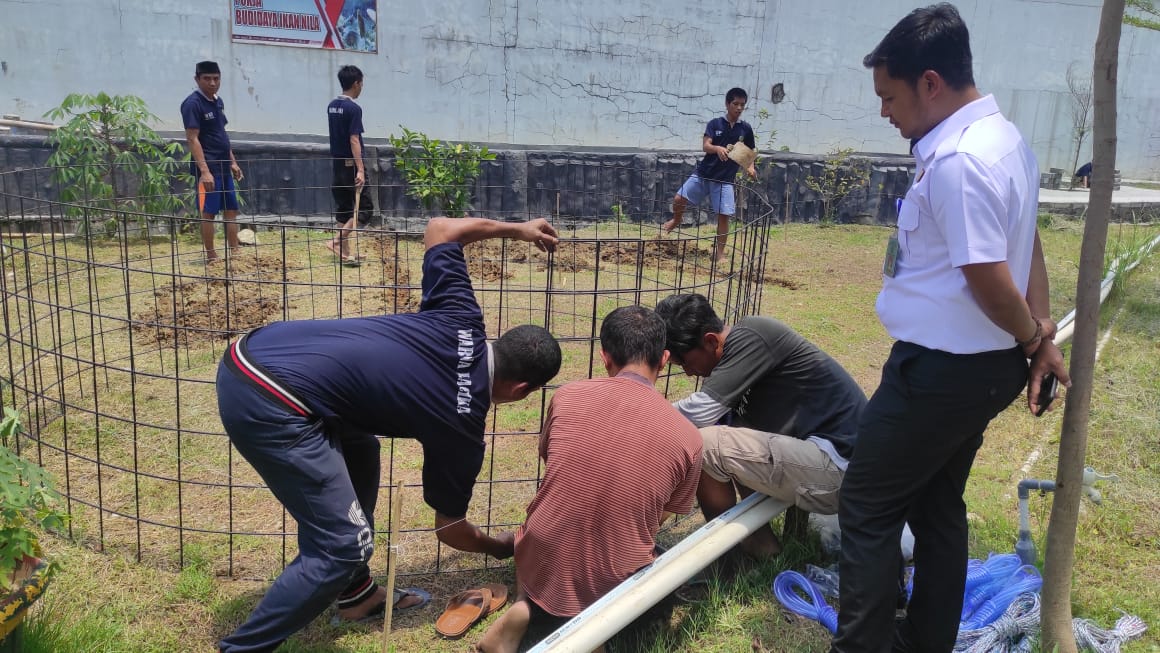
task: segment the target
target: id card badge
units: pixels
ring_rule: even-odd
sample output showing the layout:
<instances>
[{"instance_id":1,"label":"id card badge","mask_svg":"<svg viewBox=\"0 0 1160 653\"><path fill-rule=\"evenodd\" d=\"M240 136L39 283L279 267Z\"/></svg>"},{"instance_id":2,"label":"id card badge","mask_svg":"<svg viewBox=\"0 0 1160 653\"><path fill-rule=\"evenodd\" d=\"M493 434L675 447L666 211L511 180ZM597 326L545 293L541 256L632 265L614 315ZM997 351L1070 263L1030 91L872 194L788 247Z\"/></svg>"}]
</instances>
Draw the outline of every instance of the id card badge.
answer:
<instances>
[{"instance_id":1,"label":"id card badge","mask_svg":"<svg viewBox=\"0 0 1160 653\"><path fill-rule=\"evenodd\" d=\"M900 250L900 246L897 228L889 239L887 245L883 266L883 275L893 278L896 274L897 264ZM896 216L901 214L903 202L902 198L896 199Z\"/></svg>"},{"instance_id":2,"label":"id card badge","mask_svg":"<svg viewBox=\"0 0 1160 653\"><path fill-rule=\"evenodd\" d=\"M889 238L883 265L883 275L892 278L896 275L896 269L900 246L897 233L893 233Z\"/></svg>"}]
</instances>

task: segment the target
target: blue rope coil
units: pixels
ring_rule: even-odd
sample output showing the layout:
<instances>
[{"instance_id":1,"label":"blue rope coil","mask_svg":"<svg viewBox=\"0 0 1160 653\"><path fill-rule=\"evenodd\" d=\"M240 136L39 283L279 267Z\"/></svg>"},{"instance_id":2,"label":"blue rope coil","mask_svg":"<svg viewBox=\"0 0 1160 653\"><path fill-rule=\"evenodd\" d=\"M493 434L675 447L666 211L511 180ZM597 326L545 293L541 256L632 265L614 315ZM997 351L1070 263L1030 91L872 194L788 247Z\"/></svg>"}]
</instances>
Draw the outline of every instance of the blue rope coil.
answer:
<instances>
[{"instance_id":1,"label":"blue rope coil","mask_svg":"<svg viewBox=\"0 0 1160 653\"><path fill-rule=\"evenodd\" d=\"M836 634L838 615L834 608L827 604L821 591L815 584L799 572L788 570L778 574L772 586L773 594L786 609L796 614L819 622L832 634ZM798 594L796 590L801 590L809 600Z\"/></svg>"}]
</instances>

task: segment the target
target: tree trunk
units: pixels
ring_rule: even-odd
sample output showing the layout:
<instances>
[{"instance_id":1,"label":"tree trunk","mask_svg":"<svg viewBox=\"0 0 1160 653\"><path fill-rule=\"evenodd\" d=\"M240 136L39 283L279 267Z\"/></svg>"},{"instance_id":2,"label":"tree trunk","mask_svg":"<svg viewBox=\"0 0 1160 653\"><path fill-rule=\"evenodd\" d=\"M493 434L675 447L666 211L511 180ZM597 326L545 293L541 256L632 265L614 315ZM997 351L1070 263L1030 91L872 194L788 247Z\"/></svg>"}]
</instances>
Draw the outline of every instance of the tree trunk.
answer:
<instances>
[{"instance_id":1,"label":"tree trunk","mask_svg":"<svg viewBox=\"0 0 1160 653\"><path fill-rule=\"evenodd\" d=\"M1076 317L1070 367L1072 386L1068 393L1063 420L1054 497L1046 541L1042 612L1042 650L1075 653L1077 648L1072 631L1071 586L1079 506L1081 495L1100 309L1099 294L1111 203L1116 153L1116 96L1119 43L1125 0L1104 0L1095 50L1093 77L1094 112L1093 131L1093 167L1076 294Z\"/></svg>"}]
</instances>

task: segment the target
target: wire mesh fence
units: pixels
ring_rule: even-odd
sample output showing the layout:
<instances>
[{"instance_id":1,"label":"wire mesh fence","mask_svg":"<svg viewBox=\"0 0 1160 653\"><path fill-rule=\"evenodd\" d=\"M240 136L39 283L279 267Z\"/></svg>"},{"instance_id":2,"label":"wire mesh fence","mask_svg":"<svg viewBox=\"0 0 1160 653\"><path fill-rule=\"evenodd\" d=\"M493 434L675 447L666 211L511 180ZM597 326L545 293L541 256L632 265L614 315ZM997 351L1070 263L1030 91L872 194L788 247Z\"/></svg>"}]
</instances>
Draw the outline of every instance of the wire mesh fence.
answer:
<instances>
[{"instance_id":1,"label":"wire mesh fence","mask_svg":"<svg viewBox=\"0 0 1160 653\"><path fill-rule=\"evenodd\" d=\"M34 168L0 174L0 204L4 251L0 287L5 333L0 401L19 410L26 420L19 451L55 473L72 517L69 536L96 548L164 567L184 566L194 559L230 576L267 578L295 556L295 525L224 435L217 413L214 373L226 346L239 335L271 321L352 317L415 311L419 305L423 228L429 215L406 196L406 184L377 182L373 191L381 224L359 231L355 243L363 264L349 268L325 246L334 237L329 184L265 183L244 189L241 224L255 231L254 244L237 248L219 262L206 262L196 215L148 215L128 184L115 201L59 202L51 168ZM654 305L669 294L694 291L707 296L727 324L758 310L766 260L766 229L779 207L739 187L739 210L723 257L714 261L715 220L665 233L660 227L673 192L688 174L609 164L558 177L561 184L522 189L518 212L505 198L513 189L477 181L475 215L511 220L549 217L563 238L555 253L546 254L523 242L486 241L466 247L469 270L491 339L517 324L539 324L557 336L564 351L564 366L554 383L524 401L492 408L486 436L488 452L467 517L492 533L519 525L542 472L535 445L550 395L561 383L604 374L597 352L600 320L615 307L632 304ZM431 533L435 515L421 500L421 449L413 439L385 439L382 489L376 519L381 545L393 529L403 574L424 574L485 568L486 557L443 549ZM271 180L288 164L275 160L242 161L249 177ZM693 389L679 370L661 379L659 388L673 397ZM400 479L405 485L401 524L390 523L390 492ZM294 163L326 182L332 162L321 160Z\"/></svg>"}]
</instances>

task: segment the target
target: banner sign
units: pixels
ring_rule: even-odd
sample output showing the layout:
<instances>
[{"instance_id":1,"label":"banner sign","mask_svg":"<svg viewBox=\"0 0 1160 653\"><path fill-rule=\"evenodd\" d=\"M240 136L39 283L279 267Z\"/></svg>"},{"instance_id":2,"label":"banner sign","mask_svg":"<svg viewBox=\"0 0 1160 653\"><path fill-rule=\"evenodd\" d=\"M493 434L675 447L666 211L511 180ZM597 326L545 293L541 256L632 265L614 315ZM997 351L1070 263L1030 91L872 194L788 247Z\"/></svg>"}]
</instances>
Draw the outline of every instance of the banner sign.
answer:
<instances>
[{"instance_id":1,"label":"banner sign","mask_svg":"<svg viewBox=\"0 0 1160 653\"><path fill-rule=\"evenodd\" d=\"M232 0L232 41L373 53L377 52L377 0Z\"/></svg>"}]
</instances>

